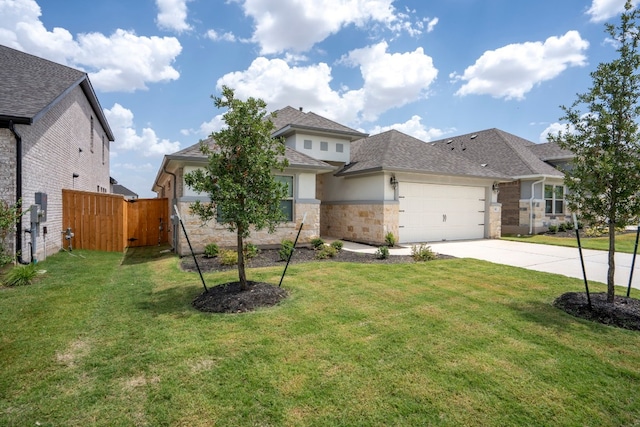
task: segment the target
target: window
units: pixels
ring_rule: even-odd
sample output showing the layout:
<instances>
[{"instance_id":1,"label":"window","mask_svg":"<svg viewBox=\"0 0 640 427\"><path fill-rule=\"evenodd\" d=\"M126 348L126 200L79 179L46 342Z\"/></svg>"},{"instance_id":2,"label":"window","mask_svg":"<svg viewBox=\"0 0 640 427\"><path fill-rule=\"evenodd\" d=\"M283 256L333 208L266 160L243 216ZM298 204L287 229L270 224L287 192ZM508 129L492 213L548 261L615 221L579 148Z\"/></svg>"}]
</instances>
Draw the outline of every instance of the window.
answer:
<instances>
[{"instance_id":1,"label":"window","mask_svg":"<svg viewBox=\"0 0 640 427\"><path fill-rule=\"evenodd\" d=\"M564 186L556 185L544 185L545 211L546 214L564 214Z\"/></svg>"},{"instance_id":2,"label":"window","mask_svg":"<svg viewBox=\"0 0 640 427\"><path fill-rule=\"evenodd\" d=\"M320 143L320 147L321 151L328 151L328 142L324 141L321 141Z\"/></svg>"},{"instance_id":3,"label":"window","mask_svg":"<svg viewBox=\"0 0 640 427\"><path fill-rule=\"evenodd\" d=\"M312 149L312 141L310 140L304 140L304 149L310 149L308 150Z\"/></svg>"},{"instance_id":4,"label":"window","mask_svg":"<svg viewBox=\"0 0 640 427\"><path fill-rule=\"evenodd\" d=\"M294 203L293 196L293 176L276 176L276 181L281 182L286 184L287 188L287 192L285 198L280 201L280 205L285 217L285 221L293 222L293 207Z\"/></svg>"},{"instance_id":5,"label":"window","mask_svg":"<svg viewBox=\"0 0 640 427\"><path fill-rule=\"evenodd\" d=\"M92 116L90 119L90 150L93 154L94 148L94 120Z\"/></svg>"},{"instance_id":6,"label":"window","mask_svg":"<svg viewBox=\"0 0 640 427\"><path fill-rule=\"evenodd\" d=\"M336 152L341 153L344 151L344 145L341 143L337 143L336 146Z\"/></svg>"}]
</instances>

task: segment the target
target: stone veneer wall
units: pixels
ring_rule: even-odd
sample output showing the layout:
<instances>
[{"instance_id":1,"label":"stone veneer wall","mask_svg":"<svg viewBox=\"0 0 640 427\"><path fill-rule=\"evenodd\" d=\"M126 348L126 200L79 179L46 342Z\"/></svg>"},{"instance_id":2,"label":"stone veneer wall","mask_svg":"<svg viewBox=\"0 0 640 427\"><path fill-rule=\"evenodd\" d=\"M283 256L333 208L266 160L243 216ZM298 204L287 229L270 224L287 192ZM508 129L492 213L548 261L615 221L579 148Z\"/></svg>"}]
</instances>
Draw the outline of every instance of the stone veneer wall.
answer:
<instances>
[{"instance_id":1,"label":"stone veneer wall","mask_svg":"<svg viewBox=\"0 0 640 427\"><path fill-rule=\"evenodd\" d=\"M399 203L394 201L376 203L367 202L339 203L323 202L321 206L321 235L336 238L369 244L380 245L385 243L385 235L391 231L398 238Z\"/></svg>"},{"instance_id":2,"label":"stone veneer wall","mask_svg":"<svg viewBox=\"0 0 640 427\"><path fill-rule=\"evenodd\" d=\"M7 204L12 205L16 202L16 180L15 176L16 170L16 142L14 137L9 129L0 129L0 199L6 202ZM15 236L12 232L3 243L3 247L10 253L14 253L15 241Z\"/></svg>"},{"instance_id":3,"label":"stone veneer wall","mask_svg":"<svg viewBox=\"0 0 640 427\"><path fill-rule=\"evenodd\" d=\"M533 224L532 233L535 234L546 231L544 207L544 201L536 199L537 200L533 200ZM520 208L520 215L519 219L522 233L529 233L530 225L530 200L520 200L519 204Z\"/></svg>"},{"instance_id":4,"label":"stone veneer wall","mask_svg":"<svg viewBox=\"0 0 640 427\"><path fill-rule=\"evenodd\" d=\"M288 239L294 241L305 213L306 219L298 240L298 246L309 244L312 238L320 236L320 203L295 203L295 222L289 222L277 228L273 234L269 234L268 230L252 231L251 236L244 240L260 246L280 246L282 239ZM192 247L196 253L203 253L206 245L210 243L215 243L220 247L236 248L237 243L237 234L229 232L222 226L213 221L203 225L200 219L191 213L190 202L178 202L181 217L187 230ZM181 229L176 250L180 256L185 256L190 254L188 245Z\"/></svg>"},{"instance_id":5,"label":"stone veneer wall","mask_svg":"<svg viewBox=\"0 0 640 427\"><path fill-rule=\"evenodd\" d=\"M488 237L492 239L497 239L501 238L502 230L502 217L501 208L502 208L500 203L491 203L490 207L489 220L489 226Z\"/></svg>"}]
</instances>

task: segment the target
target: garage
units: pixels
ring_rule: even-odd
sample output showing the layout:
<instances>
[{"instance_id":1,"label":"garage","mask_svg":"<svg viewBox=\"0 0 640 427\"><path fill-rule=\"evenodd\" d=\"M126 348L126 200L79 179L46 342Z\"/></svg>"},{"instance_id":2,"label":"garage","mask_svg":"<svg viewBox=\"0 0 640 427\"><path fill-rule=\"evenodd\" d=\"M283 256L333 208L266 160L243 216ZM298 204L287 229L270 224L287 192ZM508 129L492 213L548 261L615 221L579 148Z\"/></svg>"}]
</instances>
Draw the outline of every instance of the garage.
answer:
<instances>
[{"instance_id":1,"label":"garage","mask_svg":"<svg viewBox=\"0 0 640 427\"><path fill-rule=\"evenodd\" d=\"M485 238L485 187L445 185L401 182L399 186L399 243L476 239Z\"/></svg>"}]
</instances>

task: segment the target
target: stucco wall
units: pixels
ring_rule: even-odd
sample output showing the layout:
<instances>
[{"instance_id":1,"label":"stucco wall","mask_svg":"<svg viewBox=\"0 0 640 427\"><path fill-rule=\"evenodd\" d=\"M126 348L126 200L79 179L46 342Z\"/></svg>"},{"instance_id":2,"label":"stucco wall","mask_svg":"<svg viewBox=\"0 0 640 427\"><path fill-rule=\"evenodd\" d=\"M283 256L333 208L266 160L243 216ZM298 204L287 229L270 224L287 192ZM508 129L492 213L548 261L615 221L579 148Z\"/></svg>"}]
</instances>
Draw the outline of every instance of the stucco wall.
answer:
<instances>
[{"instance_id":1,"label":"stucco wall","mask_svg":"<svg viewBox=\"0 0 640 427\"><path fill-rule=\"evenodd\" d=\"M349 140L334 138L326 136L322 136L307 134L298 133L285 139L285 145L295 150L322 161L330 161L347 163L350 159L350 144ZM304 140L311 141L311 149L305 148ZM337 152L337 144L342 144L342 152ZM326 143L326 150L322 150L322 142Z\"/></svg>"},{"instance_id":2,"label":"stucco wall","mask_svg":"<svg viewBox=\"0 0 640 427\"><path fill-rule=\"evenodd\" d=\"M28 207L35 203L35 192L47 193L48 203L45 222L41 222L35 242L36 250L34 256L39 260L60 249L62 242L62 231L65 227L62 223L62 188L96 192L108 192L110 187L109 166L109 142L104 130L83 93L82 89L78 86L43 116L32 125L16 125L16 131L22 136L23 152L23 206ZM24 260L30 260L29 251L30 234L25 234L23 238L22 252ZM24 215L23 220L23 229L30 229L30 215ZM92 146L91 117L93 117L93 148ZM11 178L15 183L15 167ZM74 172L79 177L73 178ZM46 236L44 230L45 225L47 230Z\"/></svg>"}]
</instances>

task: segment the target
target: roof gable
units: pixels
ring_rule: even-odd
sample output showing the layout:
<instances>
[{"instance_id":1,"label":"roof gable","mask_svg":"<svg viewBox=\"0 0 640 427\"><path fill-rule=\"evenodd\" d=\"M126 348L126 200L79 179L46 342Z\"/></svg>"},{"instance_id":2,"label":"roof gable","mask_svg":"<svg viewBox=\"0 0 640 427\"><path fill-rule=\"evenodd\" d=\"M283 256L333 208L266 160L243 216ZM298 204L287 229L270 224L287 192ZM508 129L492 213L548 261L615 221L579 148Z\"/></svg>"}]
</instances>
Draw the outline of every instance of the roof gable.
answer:
<instances>
[{"instance_id":1,"label":"roof gable","mask_svg":"<svg viewBox=\"0 0 640 427\"><path fill-rule=\"evenodd\" d=\"M110 140L114 141L114 137L87 76L87 74L79 70L13 49L6 46L0 45L0 86L2 93L0 100L0 121L12 121L17 124L30 124L34 122L73 89L80 85L85 95L92 106L98 119L101 123Z\"/></svg>"},{"instance_id":2,"label":"roof gable","mask_svg":"<svg viewBox=\"0 0 640 427\"><path fill-rule=\"evenodd\" d=\"M521 177L541 175L564 177L563 173L541 160L531 149L537 144L499 129L493 128L481 131L436 141L432 143L435 147L443 151L455 153L468 159L478 164L485 164L490 168L512 177Z\"/></svg>"},{"instance_id":3,"label":"roof gable","mask_svg":"<svg viewBox=\"0 0 640 427\"><path fill-rule=\"evenodd\" d=\"M288 106L274 112L275 116L270 119L274 123L275 129L274 136L284 136L297 130L302 130L339 135L343 137L347 136L351 140L360 139L369 135L343 125L311 112L305 112Z\"/></svg>"},{"instance_id":4,"label":"roof gable","mask_svg":"<svg viewBox=\"0 0 640 427\"><path fill-rule=\"evenodd\" d=\"M480 177L499 179L509 179L509 177L460 156L437 149L430 144L395 130L390 130L352 143L351 162L342 169L337 175L347 175L385 170L392 171L406 171L424 173Z\"/></svg>"}]
</instances>

